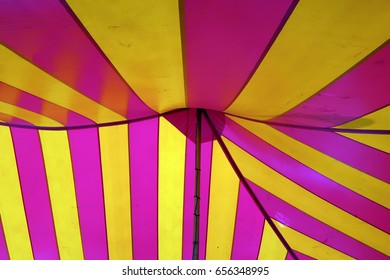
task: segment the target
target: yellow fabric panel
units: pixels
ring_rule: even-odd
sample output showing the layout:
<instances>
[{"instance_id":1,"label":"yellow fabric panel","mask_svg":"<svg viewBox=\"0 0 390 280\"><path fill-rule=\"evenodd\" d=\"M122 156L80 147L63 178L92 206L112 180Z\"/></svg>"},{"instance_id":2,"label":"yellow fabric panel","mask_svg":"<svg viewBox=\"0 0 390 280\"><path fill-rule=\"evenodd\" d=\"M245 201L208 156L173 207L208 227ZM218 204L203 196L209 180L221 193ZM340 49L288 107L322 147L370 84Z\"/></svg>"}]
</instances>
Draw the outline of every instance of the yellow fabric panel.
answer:
<instances>
[{"instance_id":1,"label":"yellow fabric panel","mask_svg":"<svg viewBox=\"0 0 390 280\"><path fill-rule=\"evenodd\" d=\"M165 119L161 117L159 127L159 166L158 170L159 174L158 179L158 232L159 240L158 245L159 259L166 260L177 260L182 258L182 246L183 214L184 181L185 167L185 161L186 139L184 135Z\"/></svg>"},{"instance_id":2,"label":"yellow fabric panel","mask_svg":"<svg viewBox=\"0 0 390 280\"><path fill-rule=\"evenodd\" d=\"M211 176L210 189L209 206L208 227L207 238L206 259L213 260L223 260L230 259L231 255L234 233L238 194L239 186L239 180L229 162L218 143L214 143L213 147Z\"/></svg>"},{"instance_id":3,"label":"yellow fabric panel","mask_svg":"<svg viewBox=\"0 0 390 280\"><path fill-rule=\"evenodd\" d=\"M110 259L133 259L132 243L131 208L130 185L130 176L128 130L128 125L119 125L115 126L103 127L99 128L99 132L104 193L104 194L107 234L109 255Z\"/></svg>"},{"instance_id":4,"label":"yellow fabric panel","mask_svg":"<svg viewBox=\"0 0 390 280\"><path fill-rule=\"evenodd\" d=\"M63 126L61 123L54 120L43 115L25 109L17 106L0 101L0 110L1 112L14 117L24 120L37 126Z\"/></svg>"},{"instance_id":5,"label":"yellow fabric panel","mask_svg":"<svg viewBox=\"0 0 390 280\"><path fill-rule=\"evenodd\" d=\"M66 131L39 131L43 154L44 162L47 178L50 198L59 252L61 259L83 259L83 253L76 198L72 164L68 138Z\"/></svg>"},{"instance_id":6,"label":"yellow fabric panel","mask_svg":"<svg viewBox=\"0 0 390 280\"><path fill-rule=\"evenodd\" d=\"M18 172L11 133L9 128L0 126L0 213L5 237L10 258L13 259L25 260L33 259L33 256L25 213L23 200L20 185Z\"/></svg>"},{"instance_id":7,"label":"yellow fabric panel","mask_svg":"<svg viewBox=\"0 0 390 280\"><path fill-rule=\"evenodd\" d=\"M138 1L120 0L113 2L102 0L94 1L92 6L88 1L67 0L68 4L119 72L142 100L150 107L160 113L174 109L186 107L185 98L179 12L179 1L173 0L162 1L158 0L148 0Z\"/></svg>"},{"instance_id":8,"label":"yellow fabric panel","mask_svg":"<svg viewBox=\"0 0 390 280\"><path fill-rule=\"evenodd\" d=\"M376 130L374 129L383 130L390 130L390 106L381 109L370 114L364 116L356 120L350 122L346 124L339 126L337 127L339 128L358 129L369 129Z\"/></svg>"},{"instance_id":9,"label":"yellow fabric panel","mask_svg":"<svg viewBox=\"0 0 390 280\"><path fill-rule=\"evenodd\" d=\"M387 183L356 169L314 149L267 125L234 117L232 117L233 120L278 149L309 167L357 193L390 209L390 184Z\"/></svg>"},{"instance_id":10,"label":"yellow fabric panel","mask_svg":"<svg viewBox=\"0 0 390 280\"><path fill-rule=\"evenodd\" d=\"M381 135L365 134L345 133L338 133L344 136L359 142L377 149L385 152L390 153L390 135Z\"/></svg>"},{"instance_id":11,"label":"yellow fabric panel","mask_svg":"<svg viewBox=\"0 0 390 280\"><path fill-rule=\"evenodd\" d=\"M337 78L389 39L390 31L390 1L386 0L361 1L351 0L334 0L322 1L300 0L291 16L265 58L247 85L239 96L226 111L232 114L264 120L280 115L300 104Z\"/></svg>"},{"instance_id":12,"label":"yellow fabric panel","mask_svg":"<svg viewBox=\"0 0 390 280\"><path fill-rule=\"evenodd\" d=\"M287 250L281 242L275 233L270 226L268 222L265 222L264 225L263 233L258 258L258 260L283 260L285 259L287 254Z\"/></svg>"},{"instance_id":13,"label":"yellow fabric panel","mask_svg":"<svg viewBox=\"0 0 390 280\"><path fill-rule=\"evenodd\" d=\"M125 118L83 95L50 75L2 45L0 43L0 69L7 69L4 71L0 72L0 81L10 85L16 88L53 103L80 114L97 123L111 122L124 120Z\"/></svg>"},{"instance_id":14,"label":"yellow fabric panel","mask_svg":"<svg viewBox=\"0 0 390 280\"><path fill-rule=\"evenodd\" d=\"M333 248L328 246L323 243L309 237L281 223L274 221L278 228L281 233L293 249L306 255L320 260L349 260L353 259L353 258Z\"/></svg>"},{"instance_id":15,"label":"yellow fabric panel","mask_svg":"<svg viewBox=\"0 0 390 280\"><path fill-rule=\"evenodd\" d=\"M301 187L267 166L228 140L224 138L226 144L233 157L246 178L283 200L311 216L371 247L389 256L390 256L390 235L344 211L331 204Z\"/></svg>"}]
</instances>

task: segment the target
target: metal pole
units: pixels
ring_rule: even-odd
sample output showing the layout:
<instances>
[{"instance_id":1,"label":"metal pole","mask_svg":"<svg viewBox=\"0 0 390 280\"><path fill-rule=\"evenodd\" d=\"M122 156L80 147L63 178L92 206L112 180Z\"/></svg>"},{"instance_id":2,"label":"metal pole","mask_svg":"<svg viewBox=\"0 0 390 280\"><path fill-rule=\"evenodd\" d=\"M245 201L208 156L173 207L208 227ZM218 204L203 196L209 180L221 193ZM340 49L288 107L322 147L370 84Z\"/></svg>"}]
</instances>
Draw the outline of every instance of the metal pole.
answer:
<instances>
[{"instance_id":1,"label":"metal pole","mask_svg":"<svg viewBox=\"0 0 390 280\"><path fill-rule=\"evenodd\" d=\"M199 229L200 207L200 182L201 160L201 137L202 113L201 109L197 109L196 114L196 142L195 173L195 180L194 203L194 228L193 243L193 247L192 260L199 260Z\"/></svg>"}]
</instances>

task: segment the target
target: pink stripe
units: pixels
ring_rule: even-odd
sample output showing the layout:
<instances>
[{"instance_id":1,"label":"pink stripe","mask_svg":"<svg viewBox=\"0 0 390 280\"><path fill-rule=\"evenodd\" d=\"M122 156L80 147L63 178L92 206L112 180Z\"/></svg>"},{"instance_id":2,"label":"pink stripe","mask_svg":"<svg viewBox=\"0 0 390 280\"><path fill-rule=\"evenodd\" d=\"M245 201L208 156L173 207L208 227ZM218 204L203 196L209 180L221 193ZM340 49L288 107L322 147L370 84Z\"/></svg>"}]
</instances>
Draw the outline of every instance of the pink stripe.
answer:
<instances>
[{"instance_id":1,"label":"pink stripe","mask_svg":"<svg viewBox=\"0 0 390 280\"><path fill-rule=\"evenodd\" d=\"M262 234L264 223L264 217L241 182L240 187L239 198L235 230L232 257L233 260L257 260L259 248L261 243Z\"/></svg>"},{"instance_id":2,"label":"pink stripe","mask_svg":"<svg viewBox=\"0 0 390 280\"><path fill-rule=\"evenodd\" d=\"M77 113L68 110L68 113L66 126L73 126L86 125L90 125L95 124L95 122Z\"/></svg>"},{"instance_id":3,"label":"pink stripe","mask_svg":"<svg viewBox=\"0 0 390 280\"><path fill-rule=\"evenodd\" d=\"M6 242L3 229L1 218L1 215L0 217L0 260L9 260L9 256Z\"/></svg>"},{"instance_id":4,"label":"pink stripe","mask_svg":"<svg viewBox=\"0 0 390 280\"><path fill-rule=\"evenodd\" d=\"M207 232L209 204L210 183L211 169L212 155L213 143L211 139L212 132L205 119L206 118L202 118L202 136L201 159L201 176L200 197L201 195L200 204L200 213L199 246L199 260L205 260L206 258Z\"/></svg>"},{"instance_id":5,"label":"pink stripe","mask_svg":"<svg viewBox=\"0 0 390 280\"><path fill-rule=\"evenodd\" d=\"M88 260L97 260L108 259L107 246L107 240L105 224L105 214L104 207L103 188L101 174L99 143L97 129L92 129L72 130L68 132L72 159L77 201L80 224L81 234L84 252L84 258Z\"/></svg>"},{"instance_id":6,"label":"pink stripe","mask_svg":"<svg viewBox=\"0 0 390 280\"><path fill-rule=\"evenodd\" d=\"M275 196L267 192L258 186L248 180L249 185L263 205L271 217L288 226L314 239L338 250L357 259L390 259L389 257L363 244L349 236L348 236L317 220L283 201ZM294 244L290 244L294 249Z\"/></svg>"},{"instance_id":7,"label":"pink stripe","mask_svg":"<svg viewBox=\"0 0 390 280\"><path fill-rule=\"evenodd\" d=\"M313 147L313 148L353 167L386 182L390 183L390 175L389 171L390 161L390 154L383 152L337 134L328 132L308 130L289 128L277 126L273 127L301 142Z\"/></svg>"},{"instance_id":8,"label":"pink stripe","mask_svg":"<svg viewBox=\"0 0 390 280\"><path fill-rule=\"evenodd\" d=\"M39 114L42 110L43 105L44 101L43 100L32 95L21 91L16 105L20 107Z\"/></svg>"},{"instance_id":9,"label":"pink stripe","mask_svg":"<svg viewBox=\"0 0 390 280\"><path fill-rule=\"evenodd\" d=\"M274 1L261 0L257 1L244 0L238 2L233 0L215 1L200 0L196 1L184 1L186 64L187 79L188 107L204 108L218 110L224 110L237 95L256 65L293 1L284 1L280 0Z\"/></svg>"},{"instance_id":10,"label":"pink stripe","mask_svg":"<svg viewBox=\"0 0 390 280\"><path fill-rule=\"evenodd\" d=\"M131 123L129 128L130 142L131 197L132 209L132 219L133 253L134 259L143 260L156 260L158 257L158 168L158 118L155 118L147 120Z\"/></svg>"},{"instance_id":11,"label":"pink stripe","mask_svg":"<svg viewBox=\"0 0 390 280\"><path fill-rule=\"evenodd\" d=\"M181 133L194 142L196 141L196 109L186 109L186 110L170 112L171 113L164 114L164 118L167 120L181 132Z\"/></svg>"},{"instance_id":12,"label":"pink stripe","mask_svg":"<svg viewBox=\"0 0 390 280\"><path fill-rule=\"evenodd\" d=\"M192 258L193 245L194 231L194 215L195 175L195 143L188 138L187 137L186 148L186 160L185 181L184 204L183 230L183 260L191 260Z\"/></svg>"},{"instance_id":13,"label":"pink stripe","mask_svg":"<svg viewBox=\"0 0 390 280\"><path fill-rule=\"evenodd\" d=\"M0 16L4 19L3 30L13 31L0 33L0 40L6 45L28 59L42 69L85 95L98 102L113 94L121 99L121 103L111 104L119 107L114 109L119 110L125 116L131 118L154 114L155 113L144 104L140 100L106 60L73 18L60 1L43 0L32 3L26 0L16 3L1 3ZM34 27L25 29L26 25ZM137 99L139 102L128 102Z\"/></svg>"},{"instance_id":14,"label":"pink stripe","mask_svg":"<svg viewBox=\"0 0 390 280\"><path fill-rule=\"evenodd\" d=\"M208 226L209 200L210 186L211 162L212 158L212 154L213 142L207 142L202 145L202 160L201 167L202 171L201 180L201 186L200 215L200 226L199 249L199 260L205 260L206 258L207 234Z\"/></svg>"},{"instance_id":15,"label":"pink stripe","mask_svg":"<svg viewBox=\"0 0 390 280\"><path fill-rule=\"evenodd\" d=\"M59 258L53 220L48 190L47 186L46 177L38 132L34 130L19 128L11 128L14 144L20 179L26 214L32 247L35 259L40 260L59 259Z\"/></svg>"},{"instance_id":16,"label":"pink stripe","mask_svg":"<svg viewBox=\"0 0 390 280\"><path fill-rule=\"evenodd\" d=\"M346 123L381 108L386 105L390 104L390 94L387 93L390 86L390 59L390 45L389 43L375 54L351 71L345 74L311 98L285 114L272 120L276 122L325 127L330 127ZM370 122L370 120L365 121Z\"/></svg>"},{"instance_id":17,"label":"pink stripe","mask_svg":"<svg viewBox=\"0 0 390 280\"><path fill-rule=\"evenodd\" d=\"M390 233L390 224L386 221L390 221L390 210L383 207L350 190L319 173L302 164L296 160L288 156L251 133L231 120L226 118L226 125L222 134L241 147L249 153L278 172L311 192L344 210L369 223L389 233Z\"/></svg>"}]
</instances>

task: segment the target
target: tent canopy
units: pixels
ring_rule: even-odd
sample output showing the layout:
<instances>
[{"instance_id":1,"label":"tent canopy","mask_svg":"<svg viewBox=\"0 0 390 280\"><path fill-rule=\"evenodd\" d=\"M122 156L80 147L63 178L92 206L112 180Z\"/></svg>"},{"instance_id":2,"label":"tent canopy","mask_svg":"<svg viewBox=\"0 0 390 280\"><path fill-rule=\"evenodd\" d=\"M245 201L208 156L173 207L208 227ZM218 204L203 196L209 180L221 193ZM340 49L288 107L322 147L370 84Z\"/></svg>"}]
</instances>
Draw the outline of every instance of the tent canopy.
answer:
<instances>
[{"instance_id":1,"label":"tent canopy","mask_svg":"<svg viewBox=\"0 0 390 280\"><path fill-rule=\"evenodd\" d=\"M0 0L0 259L377 259L390 259L390 0L361 1L347 0L314 1L306 0L154 0L132 1L23 0L15 1Z\"/></svg>"}]
</instances>

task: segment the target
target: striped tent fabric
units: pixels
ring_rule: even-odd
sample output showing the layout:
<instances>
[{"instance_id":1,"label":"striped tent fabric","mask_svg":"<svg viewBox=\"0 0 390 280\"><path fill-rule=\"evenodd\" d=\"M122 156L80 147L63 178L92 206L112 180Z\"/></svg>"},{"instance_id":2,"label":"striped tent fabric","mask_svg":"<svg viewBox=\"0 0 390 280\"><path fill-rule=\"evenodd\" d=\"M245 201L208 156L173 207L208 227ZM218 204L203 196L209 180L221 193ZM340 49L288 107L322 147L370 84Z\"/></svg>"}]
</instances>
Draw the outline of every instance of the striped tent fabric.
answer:
<instances>
[{"instance_id":1,"label":"striped tent fabric","mask_svg":"<svg viewBox=\"0 0 390 280\"><path fill-rule=\"evenodd\" d=\"M390 259L390 0L355 1L351 0L312 1L308 0L114 0L79 1L75 0L0 0L0 260L82 260L129 259L140 260L233 260Z\"/></svg>"}]
</instances>

